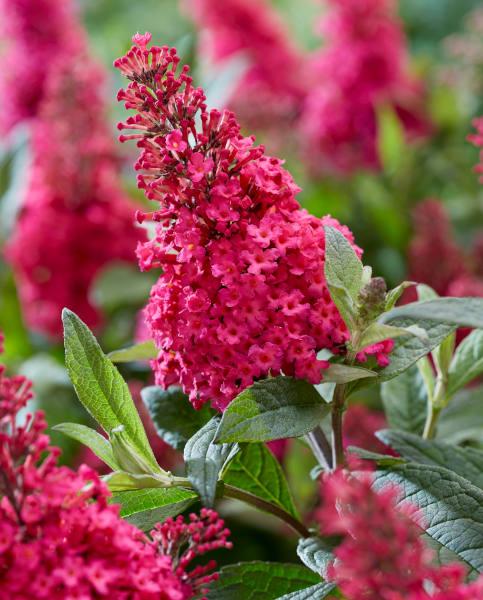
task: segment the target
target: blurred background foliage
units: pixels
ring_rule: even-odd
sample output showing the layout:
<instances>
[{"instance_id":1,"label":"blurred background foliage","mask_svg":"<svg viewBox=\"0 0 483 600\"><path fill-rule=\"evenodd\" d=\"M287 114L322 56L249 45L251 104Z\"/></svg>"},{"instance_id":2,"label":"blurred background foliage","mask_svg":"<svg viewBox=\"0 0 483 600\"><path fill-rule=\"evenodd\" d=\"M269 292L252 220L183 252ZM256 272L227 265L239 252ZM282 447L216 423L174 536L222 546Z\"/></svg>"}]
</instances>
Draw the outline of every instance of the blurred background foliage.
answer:
<instances>
[{"instance_id":1,"label":"blurred background foliage","mask_svg":"<svg viewBox=\"0 0 483 600\"><path fill-rule=\"evenodd\" d=\"M363 173L339 179L329 177L311 178L287 142L279 152L302 189L299 200L314 215L331 214L350 227L365 254L365 261L392 286L407 277L407 248L412 235L411 211L417 203L429 197L440 198L449 213L457 241L468 249L483 224L483 192L473 168L478 161L478 152L465 138L472 131L471 120L483 112L483 63L471 72L471 86L446 84L441 74L451 63L443 40L464 30L466 14L483 3L476 0L401 0L400 7L412 55L412 67L428 83L430 111L436 134L418 145L407 146L396 121L386 112L379 115L379 147L383 160L383 173ZM115 127L124 110L114 99L122 80L112 67L113 60L128 50L133 32L150 30L156 43L176 46L183 61L192 64L196 83L210 82L208 93L212 106L222 101L223 87L214 73L202 72L196 52L197 34L193 24L181 10L178 0L79 0L79 5L94 53L110 73L110 84L107 90L113 136L117 135ZM75 398L63 366L63 348L28 330L24 326L12 274L6 264L0 260L0 328L6 337L4 362L10 367L33 378L37 405L45 410L50 424L66 421L90 422ZM92 292L95 301L106 313L105 326L98 334L105 352L132 344L137 311L144 305L155 275L141 273L134 267L111 265L99 276ZM8 144L2 144L0 156L0 243L7 239L18 209L28 163L28 136L20 129ZM287 539L281 542L269 519L259 524L250 514L242 518L243 529L237 520L230 523L238 542L228 561L250 559L293 560L293 544ZM320 4L314 0L272 0L300 46L308 51L318 48L321 39L314 33L314 23L320 16ZM298 476L313 459L298 442L287 459L286 470L297 491L299 505L310 512L314 501L314 485L302 482ZM136 149L121 147L125 154L124 181L130 195L142 204L142 195L137 191L132 166ZM149 383L151 374L144 364L125 365L121 369L126 378ZM53 442L64 447L63 460L72 464L79 460L79 449L54 433ZM370 389L356 400L377 407L379 403L378 390ZM225 84L230 85L230 73L225 73ZM247 518L256 532L246 528Z\"/></svg>"}]
</instances>

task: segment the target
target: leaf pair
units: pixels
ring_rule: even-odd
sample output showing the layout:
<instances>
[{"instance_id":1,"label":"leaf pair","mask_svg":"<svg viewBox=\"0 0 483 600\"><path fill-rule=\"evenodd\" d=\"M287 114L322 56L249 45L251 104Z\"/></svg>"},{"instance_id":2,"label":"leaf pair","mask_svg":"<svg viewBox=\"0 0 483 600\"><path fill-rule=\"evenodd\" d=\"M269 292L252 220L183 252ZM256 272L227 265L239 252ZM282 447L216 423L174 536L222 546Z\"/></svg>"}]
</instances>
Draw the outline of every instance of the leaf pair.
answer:
<instances>
[{"instance_id":1,"label":"leaf pair","mask_svg":"<svg viewBox=\"0 0 483 600\"><path fill-rule=\"evenodd\" d=\"M87 446L114 471L108 478L112 488L118 492L113 499L122 505L121 514L142 527L150 528L161 518L178 514L198 498L196 493L178 488L163 489L170 477L157 463L127 385L111 361L105 356L89 328L73 313L65 308L63 315L67 369L80 401L109 436L114 436L111 442L94 430L82 425L66 423L54 427ZM127 473L126 468L133 471Z\"/></svg>"},{"instance_id":2,"label":"leaf pair","mask_svg":"<svg viewBox=\"0 0 483 600\"><path fill-rule=\"evenodd\" d=\"M64 309L62 317L64 326L66 367L80 401L109 436L117 428L122 427L126 438L155 474L162 471L154 456L139 416L126 383L110 360L105 356L94 336L82 321L71 311ZM111 444L94 431L88 432L87 428L69 424L60 426L58 429L75 435L78 440L88 444L95 453L100 452L99 457L112 467L119 467L113 453Z\"/></svg>"}]
</instances>

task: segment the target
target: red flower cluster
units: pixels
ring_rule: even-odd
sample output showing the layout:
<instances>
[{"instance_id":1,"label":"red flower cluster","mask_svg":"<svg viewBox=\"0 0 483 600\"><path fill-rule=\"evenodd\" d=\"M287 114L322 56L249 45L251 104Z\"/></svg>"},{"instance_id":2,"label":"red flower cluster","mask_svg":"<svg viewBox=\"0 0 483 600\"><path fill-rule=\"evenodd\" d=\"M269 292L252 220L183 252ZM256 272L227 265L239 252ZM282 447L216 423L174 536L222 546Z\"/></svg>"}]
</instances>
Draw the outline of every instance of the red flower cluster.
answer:
<instances>
[{"instance_id":1,"label":"red flower cluster","mask_svg":"<svg viewBox=\"0 0 483 600\"><path fill-rule=\"evenodd\" d=\"M428 199L418 205L414 211L414 217L415 235L409 246L409 276L412 280L430 285L439 294L445 296L483 296L482 250L482 238L477 238L471 253L466 253L458 245L454 239L449 218L441 202L435 199ZM438 264L438 269L434 268L434 264Z\"/></svg>"},{"instance_id":2,"label":"red flower cluster","mask_svg":"<svg viewBox=\"0 0 483 600\"><path fill-rule=\"evenodd\" d=\"M329 567L328 577L337 583L347 600L479 600L483 593L483 577L471 585L464 585L465 568L458 564L434 567L432 552L424 545L420 531L411 518L412 508L400 506L396 509L397 491L393 488L387 487L377 492L372 489L372 475L368 473L355 477L339 471L324 477L322 495L324 503L318 514L323 533L345 536L342 542L335 550L336 561Z\"/></svg>"},{"instance_id":3,"label":"red flower cluster","mask_svg":"<svg viewBox=\"0 0 483 600\"><path fill-rule=\"evenodd\" d=\"M5 132L21 121L35 116L44 97L46 83L51 67L52 58L64 54L76 53L84 44L83 34L76 19L73 3L68 0L0 0L0 34L6 50L2 57L2 68L0 72L0 95L2 107L0 114L0 131Z\"/></svg>"},{"instance_id":4,"label":"red flower cluster","mask_svg":"<svg viewBox=\"0 0 483 600\"><path fill-rule=\"evenodd\" d=\"M61 309L68 306L93 328L99 323L101 316L88 297L90 287L99 270L113 260L134 261L136 243L144 237L143 232L133 224L133 208L120 187L118 161L115 156L110 133L104 118L104 104L99 86L92 86L92 81L103 83L103 74L82 46L75 54L67 44L57 56L49 57L49 72L43 83L43 94L32 128L32 163L22 212L6 253L14 269L25 316L30 328L54 337L61 336ZM48 17L48 13L39 18L39 28Z\"/></svg>"},{"instance_id":5,"label":"red flower cluster","mask_svg":"<svg viewBox=\"0 0 483 600\"><path fill-rule=\"evenodd\" d=\"M214 549L232 547L227 540L229 533L214 511L203 510L200 517L191 514L188 524L180 517L175 521L169 520L152 532L151 540L133 526L119 517L119 507L108 503L108 491L95 472L84 466L77 472L55 465L60 450L49 446L49 438L44 432L46 424L41 413L27 416L24 425L19 424L19 412L31 397L31 384L22 377L7 378L0 367L0 600L25 600L32 598L55 600L88 600L107 597L117 600L131 598L141 600L187 600L204 592L208 583L217 577L211 573L214 563L188 571L188 566L195 557Z\"/></svg>"},{"instance_id":6,"label":"red flower cluster","mask_svg":"<svg viewBox=\"0 0 483 600\"><path fill-rule=\"evenodd\" d=\"M254 138L243 138L233 113L206 109L202 90L194 88L185 66L177 75L178 58L174 50L156 47L146 48L151 35L133 37L136 45L114 64L132 83L117 96L129 108L138 112L119 127L141 132L121 136L121 140L137 139L142 152L136 166L141 172L137 182L149 198L160 203L160 209L151 216L158 224L155 239L140 245L138 252L141 268L163 267L163 274L153 288L145 315L160 353L154 365L157 383L165 387L180 382L196 407L209 400L222 410L233 397L257 378L283 372L318 384L328 363L317 359L317 352L324 347L338 353L347 339L347 330L329 294L324 278L324 225L336 226L353 245L351 232L329 216L319 220L301 209L294 196L299 190L279 160L265 156L263 148L254 146Z\"/></svg>"},{"instance_id":7,"label":"red flower cluster","mask_svg":"<svg viewBox=\"0 0 483 600\"><path fill-rule=\"evenodd\" d=\"M393 0L329 0L332 7L321 23L321 29L327 44L313 56L314 81L318 82L308 94L301 121L301 127L308 161L312 164L314 170L337 171L341 173L349 173L362 168L378 170L380 163L377 147L377 108L389 105L396 112L409 138L428 134L429 125L421 110L422 98L421 86L409 73L406 46L402 26L395 13Z\"/></svg>"},{"instance_id":8,"label":"red flower cluster","mask_svg":"<svg viewBox=\"0 0 483 600\"><path fill-rule=\"evenodd\" d=\"M228 106L236 111L242 122L252 127L266 127L267 123L273 125L291 121L297 115L306 92L304 81L301 74L303 55L292 42L280 18L267 0L185 0L187 11L195 20L202 32L200 54L219 69L227 60L239 57L247 62L246 71L241 81L231 95Z\"/></svg>"}]
</instances>

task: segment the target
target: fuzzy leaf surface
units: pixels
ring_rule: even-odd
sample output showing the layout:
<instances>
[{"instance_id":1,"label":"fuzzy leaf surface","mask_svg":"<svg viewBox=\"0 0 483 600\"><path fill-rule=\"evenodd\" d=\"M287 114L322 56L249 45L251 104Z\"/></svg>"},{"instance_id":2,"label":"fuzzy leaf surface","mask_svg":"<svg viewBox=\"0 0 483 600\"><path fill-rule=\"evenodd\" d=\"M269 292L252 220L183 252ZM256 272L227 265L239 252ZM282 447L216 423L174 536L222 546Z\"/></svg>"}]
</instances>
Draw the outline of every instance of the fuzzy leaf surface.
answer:
<instances>
[{"instance_id":1,"label":"fuzzy leaf surface","mask_svg":"<svg viewBox=\"0 0 483 600\"><path fill-rule=\"evenodd\" d=\"M280 376L258 382L248 388L233 400L223 414L215 439L216 443L227 442L260 442L291 437L299 437L309 432L317 426L330 409L312 385L303 380L299 380L289 377Z\"/></svg>"}]
</instances>

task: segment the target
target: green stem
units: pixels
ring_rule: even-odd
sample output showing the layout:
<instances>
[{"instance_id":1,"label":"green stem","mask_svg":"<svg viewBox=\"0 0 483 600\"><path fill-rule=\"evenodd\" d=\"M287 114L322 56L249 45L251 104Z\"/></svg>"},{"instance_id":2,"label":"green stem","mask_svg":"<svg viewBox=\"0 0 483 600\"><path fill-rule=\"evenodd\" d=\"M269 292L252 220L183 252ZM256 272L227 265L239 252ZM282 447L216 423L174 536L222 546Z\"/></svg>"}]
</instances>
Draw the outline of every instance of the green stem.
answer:
<instances>
[{"instance_id":1,"label":"green stem","mask_svg":"<svg viewBox=\"0 0 483 600\"><path fill-rule=\"evenodd\" d=\"M301 536L305 538L310 537L310 531L297 519L281 508L271 503L238 488L232 486L228 484L223 484L223 495L228 498L238 499L258 509L269 513L277 517L286 523Z\"/></svg>"},{"instance_id":2,"label":"green stem","mask_svg":"<svg viewBox=\"0 0 483 600\"><path fill-rule=\"evenodd\" d=\"M326 471L330 471L332 468L332 448L320 426L318 426L306 436L307 441L315 457L322 468Z\"/></svg>"},{"instance_id":3,"label":"green stem","mask_svg":"<svg viewBox=\"0 0 483 600\"><path fill-rule=\"evenodd\" d=\"M340 385L336 385L332 405L332 449L333 453L332 464L333 469L343 466L345 462L345 457L343 445L343 415L345 407L346 384L341 384Z\"/></svg>"},{"instance_id":4,"label":"green stem","mask_svg":"<svg viewBox=\"0 0 483 600\"><path fill-rule=\"evenodd\" d=\"M432 439L435 437L438 418L443 408L447 405L448 401L446 394L447 379L445 375L440 373L437 378L436 381L433 394L428 396L427 411L426 420L423 432L423 439Z\"/></svg>"},{"instance_id":5,"label":"green stem","mask_svg":"<svg viewBox=\"0 0 483 600\"><path fill-rule=\"evenodd\" d=\"M440 413L442 409L435 407L433 403L429 401L428 406L426 420L423 432L423 439L432 439L435 437L437 421Z\"/></svg>"}]
</instances>

